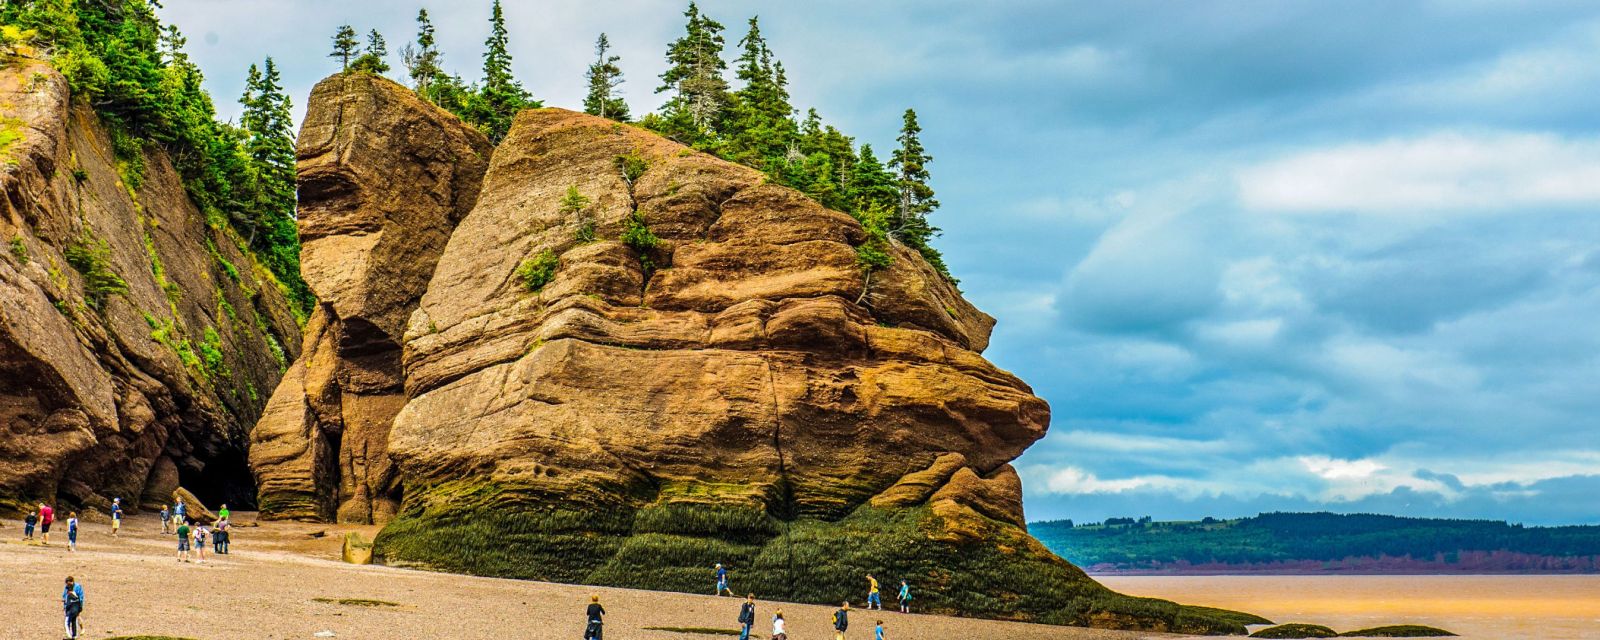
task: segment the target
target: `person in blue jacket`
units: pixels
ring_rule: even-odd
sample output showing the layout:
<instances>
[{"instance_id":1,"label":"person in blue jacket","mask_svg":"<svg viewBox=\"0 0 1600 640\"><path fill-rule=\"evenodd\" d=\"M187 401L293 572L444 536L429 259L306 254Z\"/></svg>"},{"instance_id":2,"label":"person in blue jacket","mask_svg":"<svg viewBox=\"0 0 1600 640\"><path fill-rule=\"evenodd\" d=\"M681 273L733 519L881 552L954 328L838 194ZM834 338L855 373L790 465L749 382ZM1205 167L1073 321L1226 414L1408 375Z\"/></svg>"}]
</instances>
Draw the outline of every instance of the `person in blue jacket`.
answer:
<instances>
[{"instance_id":1,"label":"person in blue jacket","mask_svg":"<svg viewBox=\"0 0 1600 640\"><path fill-rule=\"evenodd\" d=\"M72 576L67 576L61 598L64 609L67 638L76 640L81 632L81 623L79 619L84 608L84 592L82 586L76 583Z\"/></svg>"}]
</instances>

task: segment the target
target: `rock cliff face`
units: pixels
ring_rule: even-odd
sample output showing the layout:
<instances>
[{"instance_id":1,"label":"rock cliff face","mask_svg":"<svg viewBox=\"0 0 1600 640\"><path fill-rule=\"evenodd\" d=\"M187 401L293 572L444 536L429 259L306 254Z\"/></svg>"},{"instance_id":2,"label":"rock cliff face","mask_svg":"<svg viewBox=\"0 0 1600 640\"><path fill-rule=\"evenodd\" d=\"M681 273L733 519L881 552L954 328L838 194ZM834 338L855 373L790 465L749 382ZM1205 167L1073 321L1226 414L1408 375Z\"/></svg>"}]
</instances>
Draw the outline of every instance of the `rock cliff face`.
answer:
<instances>
[{"instance_id":1,"label":"rock cliff face","mask_svg":"<svg viewBox=\"0 0 1600 640\"><path fill-rule=\"evenodd\" d=\"M298 353L300 332L272 276L236 247L237 237L209 225L190 200L164 152L147 148L139 186L114 156L106 130L89 108L71 100L65 80L43 62L17 57L0 68L0 236L7 246L0 260L0 511L17 511L42 499L72 507L105 508L115 496L131 507L167 501L180 481L209 502L248 508L255 500L254 486L244 464L249 431L288 362Z\"/></svg>"},{"instance_id":2,"label":"rock cliff face","mask_svg":"<svg viewBox=\"0 0 1600 640\"><path fill-rule=\"evenodd\" d=\"M994 321L970 305L915 252L895 246L893 264L867 281L855 257L865 233L854 219L766 181L758 172L699 153L634 127L557 109L524 111L484 169L470 155L483 145L449 118L386 81L351 75L325 80L313 94L301 140L303 258L308 281L325 303L307 329L305 354L286 377L255 435L253 458L271 516L389 520L374 548L378 561L501 576L692 591L708 589L714 562L732 567L734 588L776 598L834 602L862 592L865 573L912 581L924 610L1097 626L1212 632L1243 628L1193 608L1114 595L1038 545L1025 531L1019 478L1008 463L1046 432L1050 409L1025 383L981 357Z\"/></svg>"},{"instance_id":3,"label":"rock cliff face","mask_svg":"<svg viewBox=\"0 0 1600 640\"><path fill-rule=\"evenodd\" d=\"M400 504L400 483L386 450L393 417L406 402L400 354L405 324L420 299L451 232L475 202L492 147L482 135L398 85L364 73L331 77L315 86L298 143L299 219L304 277L320 302L306 328L304 354L290 369L253 434L252 465L259 480L263 511L272 517L323 519L365 523L389 521Z\"/></svg>"}]
</instances>

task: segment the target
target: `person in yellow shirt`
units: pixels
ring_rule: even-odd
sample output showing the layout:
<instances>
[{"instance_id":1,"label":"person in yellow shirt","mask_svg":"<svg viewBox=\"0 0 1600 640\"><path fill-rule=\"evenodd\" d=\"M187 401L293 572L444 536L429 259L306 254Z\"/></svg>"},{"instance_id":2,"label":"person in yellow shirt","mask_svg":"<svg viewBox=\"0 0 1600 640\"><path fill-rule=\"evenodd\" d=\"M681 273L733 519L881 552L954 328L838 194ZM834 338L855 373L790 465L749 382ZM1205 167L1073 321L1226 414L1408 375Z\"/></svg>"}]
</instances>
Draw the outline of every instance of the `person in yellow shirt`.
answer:
<instances>
[{"instance_id":1,"label":"person in yellow shirt","mask_svg":"<svg viewBox=\"0 0 1600 640\"><path fill-rule=\"evenodd\" d=\"M870 573L866 577L869 583L869 593L867 599L867 609L871 610L875 608L881 610L881 603L879 583Z\"/></svg>"}]
</instances>

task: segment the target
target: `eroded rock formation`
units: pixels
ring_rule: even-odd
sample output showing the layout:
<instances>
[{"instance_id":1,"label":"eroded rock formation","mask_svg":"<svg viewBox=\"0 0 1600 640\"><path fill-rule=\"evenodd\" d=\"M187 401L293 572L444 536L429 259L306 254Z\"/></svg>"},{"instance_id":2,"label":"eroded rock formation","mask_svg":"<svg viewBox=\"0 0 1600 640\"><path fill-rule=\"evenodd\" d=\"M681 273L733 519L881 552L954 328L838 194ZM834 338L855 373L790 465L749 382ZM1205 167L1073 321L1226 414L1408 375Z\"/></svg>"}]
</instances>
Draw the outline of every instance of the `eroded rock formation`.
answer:
<instances>
[{"instance_id":1,"label":"eroded rock formation","mask_svg":"<svg viewBox=\"0 0 1600 640\"><path fill-rule=\"evenodd\" d=\"M254 487L244 464L248 433L289 360L298 353L300 332L272 276L237 247L238 237L210 225L191 202L166 155L154 146L144 151L142 179L136 189L119 170L107 132L90 108L71 99L66 81L46 63L19 57L0 68L0 184L5 196L0 213L0 241L7 243L0 261L0 511L15 511L41 501L104 510L115 496L128 508L157 506L182 480L208 500L247 507L255 501Z\"/></svg>"},{"instance_id":2,"label":"eroded rock formation","mask_svg":"<svg viewBox=\"0 0 1600 640\"><path fill-rule=\"evenodd\" d=\"M306 328L304 355L293 364L253 434L252 465L259 480L263 513L270 517L337 519L342 522L386 522L399 507L399 479L387 453L390 424L406 401L401 366L401 348L405 324L420 299L451 232L475 202L491 148L484 136L399 85L366 73L331 77L316 85L298 142L299 220L304 278L320 301Z\"/></svg>"},{"instance_id":3,"label":"eroded rock formation","mask_svg":"<svg viewBox=\"0 0 1600 640\"><path fill-rule=\"evenodd\" d=\"M866 235L855 219L764 180L763 176L627 125L557 109L523 111L477 181L463 150L476 147L452 120L385 81L354 74L325 80L313 94L301 143L306 278L325 302L306 330L307 349L278 389L256 434L253 456L270 516L354 519L393 517L374 543L378 561L492 575L690 591L706 589L713 562L733 567L735 588L777 598L832 602L862 592L864 573L915 582L923 610L1095 626L1205 632L1243 630L1237 623L1167 602L1127 598L1106 590L1026 535L1018 476L1008 463L1046 432L1050 409L1025 383L982 358L993 323L913 251L894 245L892 265L867 280L855 256ZM363 446L367 470L343 461L353 442ZM445 132L422 137L394 134L424 127ZM393 236L406 245L390 252L374 249ZM357 392L373 404L351 408ZM406 277L373 277L399 268Z\"/></svg>"}]
</instances>

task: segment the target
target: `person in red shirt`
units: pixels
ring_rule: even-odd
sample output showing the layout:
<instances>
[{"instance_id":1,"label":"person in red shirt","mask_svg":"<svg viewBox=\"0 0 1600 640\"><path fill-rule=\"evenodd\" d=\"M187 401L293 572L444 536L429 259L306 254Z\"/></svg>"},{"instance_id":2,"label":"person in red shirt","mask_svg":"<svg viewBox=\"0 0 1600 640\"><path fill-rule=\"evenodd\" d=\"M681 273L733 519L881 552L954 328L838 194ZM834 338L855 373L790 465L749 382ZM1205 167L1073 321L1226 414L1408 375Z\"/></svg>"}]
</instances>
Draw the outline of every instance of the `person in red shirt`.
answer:
<instances>
[{"instance_id":1,"label":"person in red shirt","mask_svg":"<svg viewBox=\"0 0 1600 640\"><path fill-rule=\"evenodd\" d=\"M52 508L42 502L39 506L42 543L48 545L49 543L49 533L51 525L54 520L54 512Z\"/></svg>"}]
</instances>

